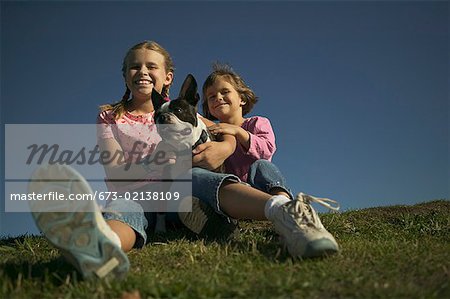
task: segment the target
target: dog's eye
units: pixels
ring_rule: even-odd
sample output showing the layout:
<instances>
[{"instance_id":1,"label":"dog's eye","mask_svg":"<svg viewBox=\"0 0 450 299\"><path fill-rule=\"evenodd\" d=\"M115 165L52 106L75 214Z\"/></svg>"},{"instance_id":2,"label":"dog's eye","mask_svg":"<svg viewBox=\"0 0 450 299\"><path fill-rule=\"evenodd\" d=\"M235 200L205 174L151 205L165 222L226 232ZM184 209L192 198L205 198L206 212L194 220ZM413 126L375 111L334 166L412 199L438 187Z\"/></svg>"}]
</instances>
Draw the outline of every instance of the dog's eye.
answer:
<instances>
[{"instance_id":1,"label":"dog's eye","mask_svg":"<svg viewBox=\"0 0 450 299\"><path fill-rule=\"evenodd\" d=\"M180 108L175 108L175 112L180 113L182 112L182 109Z\"/></svg>"}]
</instances>

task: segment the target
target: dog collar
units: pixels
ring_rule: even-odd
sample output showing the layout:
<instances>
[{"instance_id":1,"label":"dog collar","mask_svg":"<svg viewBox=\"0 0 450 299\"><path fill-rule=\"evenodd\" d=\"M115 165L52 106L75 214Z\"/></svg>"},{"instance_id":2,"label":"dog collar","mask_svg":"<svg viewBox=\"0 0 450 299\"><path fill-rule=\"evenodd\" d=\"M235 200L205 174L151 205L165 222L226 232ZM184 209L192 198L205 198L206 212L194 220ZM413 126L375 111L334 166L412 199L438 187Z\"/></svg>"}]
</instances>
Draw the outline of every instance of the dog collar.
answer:
<instances>
[{"instance_id":1,"label":"dog collar","mask_svg":"<svg viewBox=\"0 0 450 299\"><path fill-rule=\"evenodd\" d=\"M208 133L204 130L203 129L199 139L197 141L192 147L192 150L196 148L199 145L204 143L208 141Z\"/></svg>"},{"instance_id":2,"label":"dog collar","mask_svg":"<svg viewBox=\"0 0 450 299\"><path fill-rule=\"evenodd\" d=\"M180 155L187 155L192 154L192 150L193 150L199 145L207 142L208 140L208 135L207 131L203 130L202 131L200 137L194 145L193 145L191 150L184 150L179 152Z\"/></svg>"}]
</instances>

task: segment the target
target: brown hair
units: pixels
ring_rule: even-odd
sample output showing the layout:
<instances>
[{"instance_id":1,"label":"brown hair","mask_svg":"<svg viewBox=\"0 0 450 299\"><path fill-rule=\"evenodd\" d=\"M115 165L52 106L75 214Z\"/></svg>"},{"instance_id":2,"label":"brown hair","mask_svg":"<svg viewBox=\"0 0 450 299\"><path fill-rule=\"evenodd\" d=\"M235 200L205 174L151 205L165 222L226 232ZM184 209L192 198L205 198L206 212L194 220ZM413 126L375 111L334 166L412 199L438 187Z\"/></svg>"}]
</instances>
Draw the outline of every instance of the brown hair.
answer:
<instances>
[{"instance_id":1,"label":"brown hair","mask_svg":"<svg viewBox=\"0 0 450 299\"><path fill-rule=\"evenodd\" d=\"M224 79L234 87L239 94L241 99L246 102L242 108L242 112L243 116L244 116L251 111L253 107L257 102L258 98L255 94L239 75L232 69L230 65L226 64L214 63L213 66L213 71L206 79L203 85L202 90L203 93L202 108L205 117L211 120L218 120L210 114L206 94L206 90L210 87L220 78Z\"/></svg>"},{"instance_id":2,"label":"brown hair","mask_svg":"<svg viewBox=\"0 0 450 299\"><path fill-rule=\"evenodd\" d=\"M157 43L153 41L145 41L135 45L129 49L125 56L123 60L122 67L122 74L124 78L126 77L127 65L128 59L133 51L142 49L151 50L159 53L164 56L165 64L165 69L166 73L174 72L174 65L171 57L167 50ZM106 104L99 107L101 111L113 110L116 120L121 118L124 113L126 112L126 108L129 102L131 92L126 85L126 90L121 100L118 102L111 104ZM161 93L164 97L168 97L169 95L170 84L164 86Z\"/></svg>"}]
</instances>

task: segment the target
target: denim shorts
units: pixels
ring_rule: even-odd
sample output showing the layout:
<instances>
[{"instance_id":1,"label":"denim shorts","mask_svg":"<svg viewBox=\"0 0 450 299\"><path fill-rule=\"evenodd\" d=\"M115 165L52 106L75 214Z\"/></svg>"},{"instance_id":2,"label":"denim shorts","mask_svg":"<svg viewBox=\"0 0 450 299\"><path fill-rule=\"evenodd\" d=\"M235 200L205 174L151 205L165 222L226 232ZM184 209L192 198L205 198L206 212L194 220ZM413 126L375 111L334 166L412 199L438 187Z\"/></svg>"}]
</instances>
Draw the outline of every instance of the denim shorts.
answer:
<instances>
[{"instance_id":1,"label":"denim shorts","mask_svg":"<svg viewBox=\"0 0 450 299\"><path fill-rule=\"evenodd\" d=\"M247 182L242 182L237 176L230 174L218 173L196 167L192 168L189 172L192 177L192 195L211 206L217 213L226 216L229 222L231 219L221 211L219 203L219 190L224 181L228 181L247 184L268 194L273 187L280 188L292 196L291 191L286 186L286 181L276 166L272 163L266 160L257 160L252 164L250 168ZM141 205L137 202L123 200L109 201L105 208L103 215L106 220L117 220L128 224L136 233L136 242L134 247L140 248L146 244L147 238L147 234L153 230L156 220L156 213L145 212ZM177 226L181 225L180 221L176 212L166 213L166 221ZM117 211L127 211L125 212L115 212Z\"/></svg>"},{"instance_id":2,"label":"denim shorts","mask_svg":"<svg viewBox=\"0 0 450 299\"><path fill-rule=\"evenodd\" d=\"M220 187L225 180L249 185L254 188L269 194L273 188L278 188L289 194L292 200L293 196L291 190L287 187L286 180L276 165L267 160L260 159L255 161L250 167L248 175L247 182L242 182L237 176L230 174L217 173L197 167L192 169L192 178L193 184L192 189L193 195L213 207L216 212L227 217L220 209L219 200L218 196Z\"/></svg>"},{"instance_id":3,"label":"denim shorts","mask_svg":"<svg viewBox=\"0 0 450 299\"><path fill-rule=\"evenodd\" d=\"M132 201L128 201L124 199L116 199L118 200L108 202L104 209L103 216L105 220L115 220L120 221L130 226L136 233L136 239L135 248L141 248L146 244L148 235L154 228L156 221L156 212L144 212L143 208L138 202ZM240 182L239 178L234 175L213 172L200 168L194 168L189 171L189 175L192 175L192 195L207 203L218 213L224 215L220 208L218 199L219 189L222 184L225 180ZM181 225L178 215L175 211L166 213L166 221L176 227ZM144 187L139 190L146 190Z\"/></svg>"},{"instance_id":4,"label":"denim shorts","mask_svg":"<svg viewBox=\"0 0 450 299\"><path fill-rule=\"evenodd\" d=\"M251 186L266 193L270 193L273 188L278 188L289 194L291 199L293 199L293 195L291 191L287 186L286 180L277 166L268 160L261 159L255 161L250 167L247 180L247 183Z\"/></svg>"},{"instance_id":5,"label":"denim shorts","mask_svg":"<svg viewBox=\"0 0 450 299\"><path fill-rule=\"evenodd\" d=\"M156 221L156 212L145 212L141 205L138 202L121 199L117 200L108 202L103 211L103 216L106 221L111 220L116 220L124 223L131 227L136 232L136 241L133 248L141 248L147 243L147 234L151 232L154 229ZM178 217L177 213L171 212L166 214L166 221L174 226L181 227L181 222Z\"/></svg>"}]
</instances>

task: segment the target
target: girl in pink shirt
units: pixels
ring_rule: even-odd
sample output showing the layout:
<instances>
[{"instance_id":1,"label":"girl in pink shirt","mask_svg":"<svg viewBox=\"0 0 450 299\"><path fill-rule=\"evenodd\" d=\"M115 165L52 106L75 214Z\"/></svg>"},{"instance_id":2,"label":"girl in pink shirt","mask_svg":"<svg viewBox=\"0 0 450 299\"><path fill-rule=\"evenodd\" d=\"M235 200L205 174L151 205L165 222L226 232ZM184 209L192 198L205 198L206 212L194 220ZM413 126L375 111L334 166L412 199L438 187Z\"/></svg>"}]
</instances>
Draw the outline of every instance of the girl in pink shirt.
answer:
<instances>
[{"instance_id":1,"label":"girl in pink shirt","mask_svg":"<svg viewBox=\"0 0 450 299\"><path fill-rule=\"evenodd\" d=\"M256 95L245 83L241 77L232 70L230 66L215 64L212 72L208 77L203 86L203 111L205 116L212 120L219 120L220 122L208 128L212 134L230 134L235 136L237 143L236 150L225 162L225 172L234 174L252 186L267 193L282 192L289 198L293 198L291 191L286 186L286 181L277 167L270 162L276 150L275 137L269 119L259 116L244 118L251 110L257 101Z\"/></svg>"}]
</instances>

